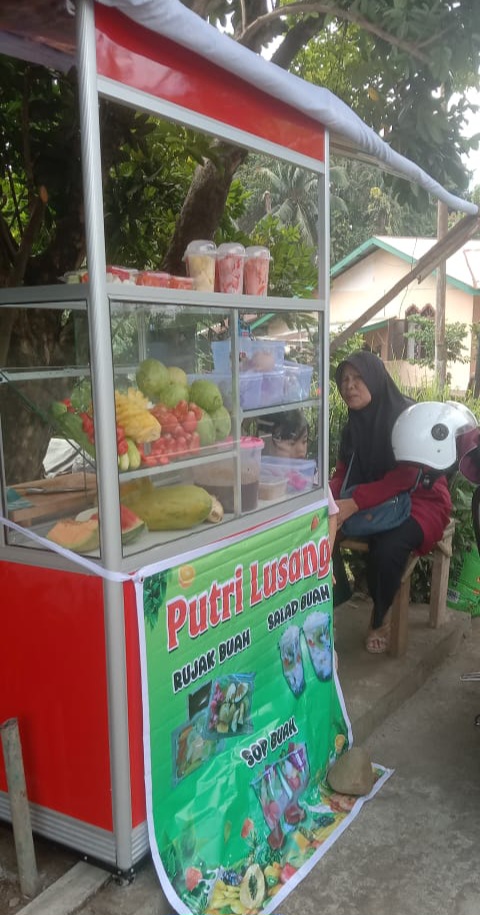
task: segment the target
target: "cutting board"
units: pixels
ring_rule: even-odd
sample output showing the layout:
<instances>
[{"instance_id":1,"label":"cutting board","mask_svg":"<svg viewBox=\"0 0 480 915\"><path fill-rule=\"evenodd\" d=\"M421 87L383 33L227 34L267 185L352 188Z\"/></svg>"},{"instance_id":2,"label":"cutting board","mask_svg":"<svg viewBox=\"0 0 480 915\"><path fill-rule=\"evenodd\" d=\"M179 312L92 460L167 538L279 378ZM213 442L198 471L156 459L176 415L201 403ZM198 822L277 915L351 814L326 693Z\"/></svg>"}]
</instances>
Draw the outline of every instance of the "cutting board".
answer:
<instances>
[{"instance_id":1,"label":"cutting board","mask_svg":"<svg viewBox=\"0 0 480 915\"><path fill-rule=\"evenodd\" d=\"M23 526L29 526L34 522L68 516L74 516L85 509L97 504L97 498L96 475L92 473L86 474L81 472L61 475L54 478L35 480L20 484L14 484L13 488L31 503L31 507L18 509L12 508L9 512L9 519ZM43 490L39 492L30 492L33 490Z\"/></svg>"}]
</instances>

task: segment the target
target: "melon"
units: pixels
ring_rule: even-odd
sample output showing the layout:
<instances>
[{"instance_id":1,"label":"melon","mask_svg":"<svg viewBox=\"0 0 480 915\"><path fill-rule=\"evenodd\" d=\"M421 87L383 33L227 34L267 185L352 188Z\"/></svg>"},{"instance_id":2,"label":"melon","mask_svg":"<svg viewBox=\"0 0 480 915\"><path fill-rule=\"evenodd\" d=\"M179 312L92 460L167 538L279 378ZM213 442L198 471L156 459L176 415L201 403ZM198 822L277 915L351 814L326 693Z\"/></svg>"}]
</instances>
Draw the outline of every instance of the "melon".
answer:
<instances>
[{"instance_id":1,"label":"melon","mask_svg":"<svg viewBox=\"0 0 480 915\"><path fill-rule=\"evenodd\" d=\"M89 552L99 547L99 534L98 519L91 518L87 520L81 520L67 519L58 521L47 534L47 538L58 545L64 548L78 553Z\"/></svg>"}]
</instances>

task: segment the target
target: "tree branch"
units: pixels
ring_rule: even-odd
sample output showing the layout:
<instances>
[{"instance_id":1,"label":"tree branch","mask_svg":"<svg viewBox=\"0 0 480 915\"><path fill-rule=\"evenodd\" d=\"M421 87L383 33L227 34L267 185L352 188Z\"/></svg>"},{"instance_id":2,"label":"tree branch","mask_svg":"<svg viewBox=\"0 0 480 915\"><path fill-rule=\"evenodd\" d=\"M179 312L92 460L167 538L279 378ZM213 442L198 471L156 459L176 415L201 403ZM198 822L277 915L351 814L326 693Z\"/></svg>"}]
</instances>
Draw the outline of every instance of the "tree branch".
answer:
<instances>
[{"instance_id":1,"label":"tree branch","mask_svg":"<svg viewBox=\"0 0 480 915\"><path fill-rule=\"evenodd\" d=\"M325 21L325 16L321 17L317 16L306 16L289 29L280 45L272 56L271 61L284 69L290 65L303 46L323 29Z\"/></svg>"},{"instance_id":2,"label":"tree branch","mask_svg":"<svg viewBox=\"0 0 480 915\"><path fill-rule=\"evenodd\" d=\"M11 287L21 286L28 260L31 254L32 248L42 225L47 198L46 193L44 188L39 188L39 194L35 199L28 224L23 235L20 245L15 257L12 271L8 279L7 285Z\"/></svg>"},{"instance_id":3,"label":"tree branch","mask_svg":"<svg viewBox=\"0 0 480 915\"><path fill-rule=\"evenodd\" d=\"M23 157L29 201L30 205L34 205L34 172L32 163L30 141L30 124L29 115L30 93L30 72L28 68L24 77L24 90L22 99L21 116L22 131Z\"/></svg>"},{"instance_id":4,"label":"tree branch","mask_svg":"<svg viewBox=\"0 0 480 915\"><path fill-rule=\"evenodd\" d=\"M323 13L355 24L391 45L399 48L425 64L429 64L429 58L414 45L388 32L354 11L342 9L329 3L319 2L295 2L286 6L280 7L258 18L248 26L239 38L239 42L244 45L249 46L258 31L278 18L301 13Z\"/></svg>"}]
</instances>

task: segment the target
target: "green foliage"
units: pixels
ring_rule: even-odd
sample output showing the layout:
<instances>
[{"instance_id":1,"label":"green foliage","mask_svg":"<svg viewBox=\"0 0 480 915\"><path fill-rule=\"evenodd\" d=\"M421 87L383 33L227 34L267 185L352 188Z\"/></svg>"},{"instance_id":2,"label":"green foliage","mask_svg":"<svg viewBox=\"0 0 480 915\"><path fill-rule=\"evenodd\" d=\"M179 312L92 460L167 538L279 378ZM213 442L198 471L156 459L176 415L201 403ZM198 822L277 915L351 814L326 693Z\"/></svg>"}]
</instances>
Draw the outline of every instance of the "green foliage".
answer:
<instances>
[{"instance_id":1,"label":"green foliage","mask_svg":"<svg viewBox=\"0 0 480 915\"><path fill-rule=\"evenodd\" d=\"M421 236L434 237L436 233L436 219L434 207L430 207L423 212L416 210L407 202L401 203L388 186L384 175L377 169L360 162L332 157L333 166L330 171L330 182L332 221L330 234L331 244L331 264L336 264L352 251L370 238L377 235Z\"/></svg>"},{"instance_id":2,"label":"green foliage","mask_svg":"<svg viewBox=\"0 0 480 915\"><path fill-rule=\"evenodd\" d=\"M256 225L250 236L250 245L266 245L270 250L272 259L270 266L269 283L271 294L277 296L285 296L310 297L317 284L317 269L314 263L315 250L310 246L306 245L301 239L300 229L296 226L282 226L277 218L272 216L267 216Z\"/></svg>"},{"instance_id":3,"label":"green foliage","mask_svg":"<svg viewBox=\"0 0 480 915\"><path fill-rule=\"evenodd\" d=\"M405 333L405 338L414 340L418 347L418 354L410 361L433 369L435 365L435 321L429 318L420 316L414 316L411 321L416 326L412 330ZM464 355L466 349L464 342L466 331L466 324L458 322L445 323L445 339L447 363L458 362L466 364L470 361L468 354Z\"/></svg>"},{"instance_id":4,"label":"green foliage","mask_svg":"<svg viewBox=\"0 0 480 915\"><path fill-rule=\"evenodd\" d=\"M395 149L418 163L444 185L459 190L467 190L468 178L460 157L476 143L466 138L467 116L470 105L463 95L456 104L447 103L453 92L463 92L468 85L476 85L479 53L480 8L471 3L453 6L445 0L427 0L420 6L413 0L392 4L390 0L365 0L365 3L345 4L346 16L352 11L364 17L361 26L343 20L341 10L336 6L334 16L319 24L318 33L299 51L291 68L303 78L331 89ZM427 195L405 181L390 177L385 179L402 201L409 200L413 206L425 208ZM374 33L374 29L382 29L382 37Z\"/></svg>"}]
</instances>

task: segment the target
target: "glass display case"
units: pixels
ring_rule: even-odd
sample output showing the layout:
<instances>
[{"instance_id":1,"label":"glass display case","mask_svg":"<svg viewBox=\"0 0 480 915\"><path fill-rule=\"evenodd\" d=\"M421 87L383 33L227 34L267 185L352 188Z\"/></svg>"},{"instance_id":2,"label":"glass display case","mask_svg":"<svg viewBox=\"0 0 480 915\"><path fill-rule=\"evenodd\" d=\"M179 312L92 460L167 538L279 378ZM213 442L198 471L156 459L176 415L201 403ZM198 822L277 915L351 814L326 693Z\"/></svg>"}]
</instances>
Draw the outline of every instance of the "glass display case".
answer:
<instances>
[{"instance_id":1,"label":"glass display case","mask_svg":"<svg viewBox=\"0 0 480 915\"><path fill-rule=\"evenodd\" d=\"M130 281L108 286L117 441L117 465L124 557L171 544L178 539L218 537L219 525L241 525L247 514L286 511L297 498L313 499L324 487L324 467L319 442L323 405L322 397L324 316L317 301L270 299L245 301L245 296L151 288ZM20 424L42 436L45 448L41 474L35 479L22 475L15 460L3 471L6 516L19 527L6 530L7 545L39 548L39 543L17 528L26 528L66 548L100 558L96 461L96 429L88 339L88 283L42 288L39 303L29 290L15 291L15 306L62 309L74 326L71 362L64 366L42 365L2 369L2 381L10 386L12 409L3 416L2 436L4 453ZM278 429L287 423L288 427L279 440ZM22 462L28 474L31 462Z\"/></svg>"}]
</instances>

